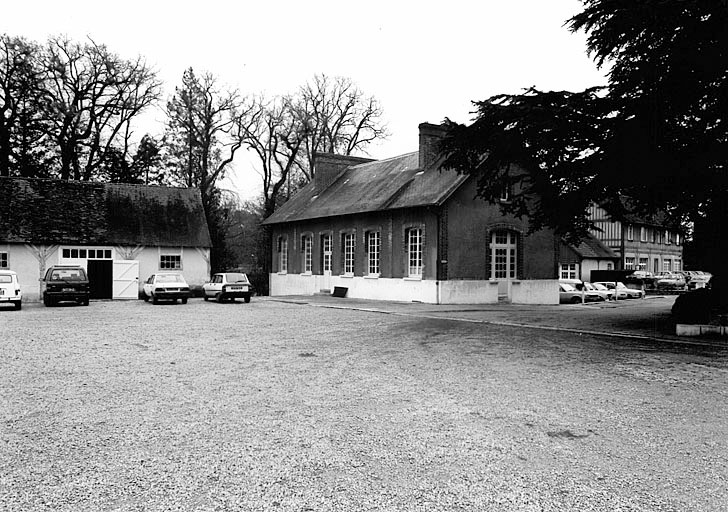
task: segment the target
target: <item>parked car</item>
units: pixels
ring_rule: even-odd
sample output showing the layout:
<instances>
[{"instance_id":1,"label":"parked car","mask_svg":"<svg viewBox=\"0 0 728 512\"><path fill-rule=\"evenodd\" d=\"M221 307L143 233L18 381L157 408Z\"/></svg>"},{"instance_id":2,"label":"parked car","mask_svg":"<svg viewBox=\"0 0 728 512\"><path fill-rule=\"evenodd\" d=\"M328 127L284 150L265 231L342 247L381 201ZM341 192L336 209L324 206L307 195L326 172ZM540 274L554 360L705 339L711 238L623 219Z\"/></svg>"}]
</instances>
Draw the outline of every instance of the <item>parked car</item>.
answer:
<instances>
[{"instance_id":1,"label":"parked car","mask_svg":"<svg viewBox=\"0 0 728 512\"><path fill-rule=\"evenodd\" d=\"M85 269L77 265L52 265L46 272L43 278L40 279L41 285L41 296L45 306L54 306L61 302L74 302L85 306L89 306L89 281Z\"/></svg>"},{"instance_id":2,"label":"parked car","mask_svg":"<svg viewBox=\"0 0 728 512\"><path fill-rule=\"evenodd\" d=\"M12 304L18 311L22 306L22 294L20 286L18 282L17 275L14 271L2 269L4 270L0 270L0 303L5 304Z\"/></svg>"},{"instance_id":3,"label":"parked car","mask_svg":"<svg viewBox=\"0 0 728 512\"><path fill-rule=\"evenodd\" d=\"M142 297L145 302L151 299L153 304L158 304L159 300L170 300L176 303L177 299L181 300L182 304L186 304L191 294L190 288L181 273L175 272L162 272L150 275L143 285Z\"/></svg>"},{"instance_id":4,"label":"parked car","mask_svg":"<svg viewBox=\"0 0 728 512\"><path fill-rule=\"evenodd\" d=\"M686 276L687 286L688 289L697 289L704 288L710 280L712 274L702 271L685 271L683 274Z\"/></svg>"},{"instance_id":5,"label":"parked car","mask_svg":"<svg viewBox=\"0 0 728 512\"><path fill-rule=\"evenodd\" d=\"M594 285L601 285L605 287L610 290L615 291L618 299L639 298L644 298L644 291L640 289L631 288L627 287L624 283L620 282L616 282L616 284L613 282L598 282Z\"/></svg>"},{"instance_id":6,"label":"parked car","mask_svg":"<svg viewBox=\"0 0 728 512\"><path fill-rule=\"evenodd\" d=\"M600 293L592 289L592 287L587 285L586 283L579 279L560 279L558 283L570 285L575 288L580 293L579 302L581 302L581 292L584 291L584 302L593 302L606 300L604 296Z\"/></svg>"},{"instance_id":7,"label":"parked car","mask_svg":"<svg viewBox=\"0 0 728 512\"><path fill-rule=\"evenodd\" d=\"M665 272L661 272L657 274L656 287L661 290L682 290L686 289L687 283L685 278L681 273L667 271Z\"/></svg>"},{"instance_id":8,"label":"parked car","mask_svg":"<svg viewBox=\"0 0 728 512\"><path fill-rule=\"evenodd\" d=\"M632 276L639 279L647 279L654 278L654 274L652 272L643 270L636 270L630 275Z\"/></svg>"},{"instance_id":9,"label":"parked car","mask_svg":"<svg viewBox=\"0 0 728 512\"><path fill-rule=\"evenodd\" d=\"M603 300L598 294L591 293L586 290L578 290L574 285L567 282L559 282L559 300L561 304L566 303L577 304L582 303L582 297L585 302L593 302Z\"/></svg>"},{"instance_id":10,"label":"parked car","mask_svg":"<svg viewBox=\"0 0 728 512\"><path fill-rule=\"evenodd\" d=\"M584 285L587 291L598 294L604 301L613 300L615 295L615 291L611 290L604 286L599 284L595 284L590 282L584 282Z\"/></svg>"},{"instance_id":11,"label":"parked car","mask_svg":"<svg viewBox=\"0 0 728 512\"><path fill-rule=\"evenodd\" d=\"M245 273L235 272L227 272L214 274L211 279L203 285L203 297L206 301L213 297L219 302L229 299L233 301L237 298L242 298L245 303L249 303L253 292L253 287Z\"/></svg>"}]
</instances>

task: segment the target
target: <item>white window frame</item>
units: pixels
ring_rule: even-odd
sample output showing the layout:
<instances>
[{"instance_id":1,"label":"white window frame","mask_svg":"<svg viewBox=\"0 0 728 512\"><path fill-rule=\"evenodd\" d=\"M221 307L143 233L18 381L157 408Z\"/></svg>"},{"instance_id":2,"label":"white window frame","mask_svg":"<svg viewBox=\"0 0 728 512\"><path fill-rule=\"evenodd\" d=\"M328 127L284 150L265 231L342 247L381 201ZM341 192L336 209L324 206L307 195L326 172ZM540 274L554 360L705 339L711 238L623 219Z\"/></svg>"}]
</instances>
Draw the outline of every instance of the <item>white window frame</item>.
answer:
<instances>
[{"instance_id":1,"label":"white window frame","mask_svg":"<svg viewBox=\"0 0 728 512\"><path fill-rule=\"evenodd\" d=\"M407 275L411 278L422 278L423 274L423 260L424 238L424 229L417 227L407 229L406 245L407 249Z\"/></svg>"},{"instance_id":2,"label":"white window frame","mask_svg":"<svg viewBox=\"0 0 728 512\"><path fill-rule=\"evenodd\" d=\"M0 268L9 268L9 253L6 251L0 251Z\"/></svg>"},{"instance_id":3,"label":"white window frame","mask_svg":"<svg viewBox=\"0 0 728 512\"><path fill-rule=\"evenodd\" d=\"M380 274L381 240L381 233L378 231L369 231L366 236L367 238L367 265L368 275L372 277L378 277Z\"/></svg>"},{"instance_id":4,"label":"white window frame","mask_svg":"<svg viewBox=\"0 0 728 512\"><path fill-rule=\"evenodd\" d=\"M669 230L665 230L664 238L666 246L671 244L671 234Z\"/></svg>"},{"instance_id":5,"label":"white window frame","mask_svg":"<svg viewBox=\"0 0 728 512\"><path fill-rule=\"evenodd\" d=\"M648 240L647 235L647 229L643 226L641 226L640 229L640 240L641 242L645 242Z\"/></svg>"},{"instance_id":6,"label":"white window frame","mask_svg":"<svg viewBox=\"0 0 728 512\"><path fill-rule=\"evenodd\" d=\"M577 275L578 269L576 263L569 263L565 264L560 264L560 279L578 279Z\"/></svg>"},{"instance_id":7,"label":"white window frame","mask_svg":"<svg viewBox=\"0 0 728 512\"><path fill-rule=\"evenodd\" d=\"M279 273L287 273L288 269L288 240L286 236L281 236L279 239Z\"/></svg>"},{"instance_id":8,"label":"white window frame","mask_svg":"<svg viewBox=\"0 0 728 512\"><path fill-rule=\"evenodd\" d=\"M344 233L342 237L343 271L343 275L348 276L353 276L355 269L355 253L356 237L355 233L351 232L349 233Z\"/></svg>"},{"instance_id":9,"label":"white window frame","mask_svg":"<svg viewBox=\"0 0 728 512\"><path fill-rule=\"evenodd\" d=\"M627 227L627 233L626 237L628 241L633 241L634 239L634 231L633 226L632 224L628 224Z\"/></svg>"},{"instance_id":10,"label":"white window frame","mask_svg":"<svg viewBox=\"0 0 728 512\"><path fill-rule=\"evenodd\" d=\"M310 274L312 273L313 253L313 243L312 236L308 235L304 235L302 240L303 256L303 273Z\"/></svg>"},{"instance_id":11,"label":"white window frame","mask_svg":"<svg viewBox=\"0 0 728 512\"><path fill-rule=\"evenodd\" d=\"M680 272L682 269L682 262L680 259L677 259L673 260L673 270L676 272Z\"/></svg>"},{"instance_id":12,"label":"white window frame","mask_svg":"<svg viewBox=\"0 0 728 512\"><path fill-rule=\"evenodd\" d=\"M635 257L633 256L626 256L624 262L625 267L624 265L625 270L635 270Z\"/></svg>"},{"instance_id":13,"label":"white window frame","mask_svg":"<svg viewBox=\"0 0 728 512\"><path fill-rule=\"evenodd\" d=\"M491 233L490 251L491 263L490 279L501 280L514 279L518 276L517 269L518 261L517 257L518 247L518 235L515 231L505 230L496 230ZM506 258L499 262L499 257Z\"/></svg>"},{"instance_id":14,"label":"white window frame","mask_svg":"<svg viewBox=\"0 0 728 512\"><path fill-rule=\"evenodd\" d=\"M325 233L321 236L322 252L322 272L332 272L332 234Z\"/></svg>"},{"instance_id":15,"label":"white window frame","mask_svg":"<svg viewBox=\"0 0 728 512\"><path fill-rule=\"evenodd\" d=\"M640 257L638 260L638 264L637 269L640 270L648 271L649 269L649 258L644 257Z\"/></svg>"},{"instance_id":16,"label":"white window frame","mask_svg":"<svg viewBox=\"0 0 728 512\"><path fill-rule=\"evenodd\" d=\"M667 272L672 271L672 260L668 258L664 258L666 259L663 259L663 272Z\"/></svg>"}]
</instances>

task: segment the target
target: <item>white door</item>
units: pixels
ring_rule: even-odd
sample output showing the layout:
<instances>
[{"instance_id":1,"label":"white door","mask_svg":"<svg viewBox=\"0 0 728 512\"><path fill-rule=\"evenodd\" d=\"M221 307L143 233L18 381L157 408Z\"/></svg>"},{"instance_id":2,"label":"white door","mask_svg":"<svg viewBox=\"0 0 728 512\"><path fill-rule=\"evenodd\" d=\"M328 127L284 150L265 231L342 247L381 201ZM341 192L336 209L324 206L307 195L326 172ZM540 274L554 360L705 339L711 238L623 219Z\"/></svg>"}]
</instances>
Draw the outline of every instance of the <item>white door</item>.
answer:
<instances>
[{"instance_id":1,"label":"white door","mask_svg":"<svg viewBox=\"0 0 728 512\"><path fill-rule=\"evenodd\" d=\"M139 262L135 260L114 260L113 265L113 299L138 299L139 289Z\"/></svg>"},{"instance_id":2,"label":"white door","mask_svg":"<svg viewBox=\"0 0 728 512\"><path fill-rule=\"evenodd\" d=\"M332 257L332 242L331 235L324 235L321 237L322 245L322 270L323 278L322 289L331 290Z\"/></svg>"},{"instance_id":3,"label":"white door","mask_svg":"<svg viewBox=\"0 0 728 512\"><path fill-rule=\"evenodd\" d=\"M499 296L508 296L510 281L515 279L517 274L516 270L517 260L517 234L514 232L502 230L504 231L496 231L492 233L491 244L490 248L491 252L491 274L490 278L497 280L499 284L499 288L498 292Z\"/></svg>"}]
</instances>

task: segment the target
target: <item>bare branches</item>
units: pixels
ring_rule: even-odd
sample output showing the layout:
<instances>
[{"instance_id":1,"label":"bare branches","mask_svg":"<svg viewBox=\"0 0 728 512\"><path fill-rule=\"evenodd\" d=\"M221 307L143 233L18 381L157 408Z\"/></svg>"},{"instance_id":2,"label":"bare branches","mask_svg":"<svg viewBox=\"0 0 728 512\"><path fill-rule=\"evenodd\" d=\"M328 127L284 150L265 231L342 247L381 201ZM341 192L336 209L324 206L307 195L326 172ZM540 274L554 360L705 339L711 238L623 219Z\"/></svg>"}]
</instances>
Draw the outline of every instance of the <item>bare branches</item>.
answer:
<instances>
[{"instance_id":1,"label":"bare branches","mask_svg":"<svg viewBox=\"0 0 728 512\"><path fill-rule=\"evenodd\" d=\"M378 101L372 96L366 96L353 82L350 78L340 77L331 78L323 74L314 76L312 80L301 87L293 101L295 113L308 128L308 138L305 145L305 159L301 167L307 179L313 179L314 157L316 151L349 155L356 151L363 151L375 139L386 138L388 134L382 120L383 113Z\"/></svg>"},{"instance_id":2,"label":"bare branches","mask_svg":"<svg viewBox=\"0 0 728 512\"><path fill-rule=\"evenodd\" d=\"M49 39L42 55L45 90L49 100L49 135L53 136L60 152L60 177L91 180L112 146L124 148L124 158L128 149L128 138L130 134L130 121L142 111L159 99L161 87L155 72L148 67L140 57L130 62L112 53L103 45L97 44L92 40L82 45L60 36Z\"/></svg>"}]
</instances>

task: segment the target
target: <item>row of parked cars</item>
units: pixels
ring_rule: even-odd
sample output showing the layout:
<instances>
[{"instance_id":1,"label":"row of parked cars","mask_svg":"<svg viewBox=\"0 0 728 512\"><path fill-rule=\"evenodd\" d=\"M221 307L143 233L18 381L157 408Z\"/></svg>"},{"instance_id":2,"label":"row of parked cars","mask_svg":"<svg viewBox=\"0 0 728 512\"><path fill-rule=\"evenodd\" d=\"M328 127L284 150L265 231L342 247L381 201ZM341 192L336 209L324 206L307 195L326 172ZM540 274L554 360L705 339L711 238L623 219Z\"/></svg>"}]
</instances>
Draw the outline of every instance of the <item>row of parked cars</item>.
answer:
<instances>
[{"instance_id":1,"label":"row of parked cars","mask_svg":"<svg viewBox=\"0 0 728 512\"><path fill-rule=\"evenodd\" d=\"M576 279L563 279L559 281L559 291L560 303L567 303L576 304L584 302L592 302L638 298L644 298L645 292L641 289L631 288L620 282L597 282L593 283Z\"/></svg>"},{"instance_id":2,"label":"row of parked cars","mask_svg":"<svg viewBox=\"0 0 728 512\"><path fill-rule=\"evenodd\" d=\"M54 306L62 302L71 302L85 306L89 306L90 292L90 285L87 273L83 267L72 265L54 265L49 268L40 280L40 288L41 298L45 306ZM180 302L185 305L192 294L191 289L180 272L160 272L151 275L143 284L141 298L154 304L164 301ZM231 301L240 298L249 303L254 292L253 287L245 273L237 272L215 273L210 280L203 285L202 290L204 300L214 299L218 302ZM17 274L10 270L0 269L0 304L11 304L18 310L22 308L22 293Z\"/></svg>"},{"instance_id":3,"label":"row of parked cars","mask_svg":"<svg viewBox=\"0 0 728 512\"><path fill-rule=\"evenodd\" d=\"M704 288L710 280L712 276L709 272L701 271L667 271L654 274L648 271L636 271L627 277L642 281L647 288L662 290L690 290Z\"/></svg>"}]
</instances>

